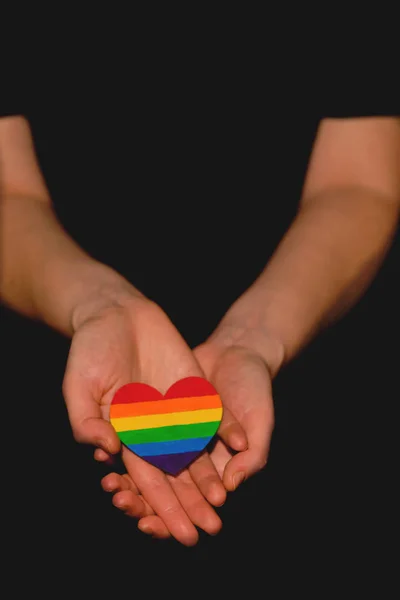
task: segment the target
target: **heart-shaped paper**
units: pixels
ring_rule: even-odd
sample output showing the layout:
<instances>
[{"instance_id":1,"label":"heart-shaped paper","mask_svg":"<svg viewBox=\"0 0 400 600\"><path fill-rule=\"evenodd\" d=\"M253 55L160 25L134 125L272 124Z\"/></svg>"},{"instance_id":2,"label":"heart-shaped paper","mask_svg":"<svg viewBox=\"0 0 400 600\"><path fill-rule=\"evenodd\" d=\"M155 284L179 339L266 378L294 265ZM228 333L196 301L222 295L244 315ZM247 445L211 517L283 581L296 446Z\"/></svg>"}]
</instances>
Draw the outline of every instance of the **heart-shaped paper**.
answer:
<instances>
[{"instance_id":1,"label":"heart-shaped paper","mask_svg":"<svg viewBox=\"0 0 400 600\"><path fill-rule=\"evenodd\" d=\"M223 409L220 397L212 385L205 379L198 377L188 377L177 382L171 386L164 396L153 387L142 383L129 383L120 388L115 394L110 407L110 421L122 443L138 456L169 474L175 475L185 468L203 452L218 430L222 417Z\"/></svg>"}]
</instances>

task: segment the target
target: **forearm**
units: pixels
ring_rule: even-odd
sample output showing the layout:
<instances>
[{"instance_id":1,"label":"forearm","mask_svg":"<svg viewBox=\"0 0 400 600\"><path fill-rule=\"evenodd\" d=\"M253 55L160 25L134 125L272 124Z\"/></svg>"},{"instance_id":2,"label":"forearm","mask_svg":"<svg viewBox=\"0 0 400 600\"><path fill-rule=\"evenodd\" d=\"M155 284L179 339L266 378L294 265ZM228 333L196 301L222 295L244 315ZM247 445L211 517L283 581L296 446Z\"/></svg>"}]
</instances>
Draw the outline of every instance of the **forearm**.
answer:
<instances>
[{"instance_id":1,"label":"forearm","mask_svg":"<svg viewBox=\"0 0 400 600\"><path fill-rule=\"evenodd\" d=\"M3 302L14 310L31 318L40 320L66 335L73 335L73 319L78 306L107 304L123 296L140 295L127 281L112 269L88 256L65 231L55 215L49 202L41 199L15 195L1 198L1 254L0 297Z\"/></svg>"},{"instance_id":2,"label":"forearm","mask_svg":"<svg viewBox=\"0 0 400 600\"><path fill-rule=\"evenodd\" d=\"M292 225L260 277L232 307L224 318L224 325L238 331L236 335L240 338L240 331L261 329L265 334L278 342L283 350L275 356L273 370L278 370L280 365L291 360L308 341L322 328L333 322L351 308L363 294L375 275L389 248L396 230L399 214L399 199L383 197L369 190L354 189L350 190L333 190L304 203Z\"/></svg>"}]
</instances>

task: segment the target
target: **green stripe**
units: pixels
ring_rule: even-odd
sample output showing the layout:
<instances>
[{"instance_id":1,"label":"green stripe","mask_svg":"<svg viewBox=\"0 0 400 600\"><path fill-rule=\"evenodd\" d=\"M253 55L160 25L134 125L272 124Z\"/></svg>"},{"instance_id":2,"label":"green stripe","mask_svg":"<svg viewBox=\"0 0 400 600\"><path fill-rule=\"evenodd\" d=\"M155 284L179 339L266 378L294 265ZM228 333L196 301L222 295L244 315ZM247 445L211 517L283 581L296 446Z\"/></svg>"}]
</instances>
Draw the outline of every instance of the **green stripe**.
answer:
<instances>
[{"instance_id":1,"label":"green stripe","mask_svg":"<svg viewBox=\"0 0 400 600\"><path fill-rule=\"evenodd\" d=\"M214 422L198 423L186 425L176 425L154 428L126 431L117 433L124 444L134 444L189 439L204 437L212 437L216 432L220 422L216 421Z\"/></svg>"}]
</instances>

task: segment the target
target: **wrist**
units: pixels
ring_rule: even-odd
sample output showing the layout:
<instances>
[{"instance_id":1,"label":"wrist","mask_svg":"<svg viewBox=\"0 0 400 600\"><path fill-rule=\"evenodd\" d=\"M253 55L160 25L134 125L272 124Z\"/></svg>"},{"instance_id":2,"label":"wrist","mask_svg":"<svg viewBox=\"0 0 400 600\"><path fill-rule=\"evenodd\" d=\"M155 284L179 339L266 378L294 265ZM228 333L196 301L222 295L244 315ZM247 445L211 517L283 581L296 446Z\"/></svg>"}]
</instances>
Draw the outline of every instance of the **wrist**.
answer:
<instances>
[{"instance_id":1,"label":"wrist","mask_svg":"<svg viewBox=\"0 0 400 600\"><path fill-rule=\"evenodd\" d=\"M85 285L83 290L77 297L71 308L70 316L69 320L72 333L75 333L85 322L102 314L107 311L117 309L127 309L136 308L143 303L147 299L138 290L120 275L105 265L98 265Z\"/></svg>"},{"instance_id":2,"label":"wrist","mask_svg":"<svg viewBox=\"0 0 400 600\"><path fill-rule=\"evenodd\" d=\"M211 337L212 341L218 345L227 348L237 347L258 354L266 364L273 380L285 363L285 350L283 344L265 324L262 320L257 318L253 315L252 317L237 316L227 313Z\"/></svg>"}]
</instances>

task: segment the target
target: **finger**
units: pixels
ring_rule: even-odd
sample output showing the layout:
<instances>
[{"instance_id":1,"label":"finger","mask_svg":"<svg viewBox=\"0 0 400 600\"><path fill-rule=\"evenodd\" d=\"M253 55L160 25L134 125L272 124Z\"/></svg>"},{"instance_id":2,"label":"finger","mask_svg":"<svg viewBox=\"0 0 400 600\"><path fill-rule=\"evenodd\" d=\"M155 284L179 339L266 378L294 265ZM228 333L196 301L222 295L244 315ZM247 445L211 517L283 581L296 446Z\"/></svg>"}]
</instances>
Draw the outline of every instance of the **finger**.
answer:
<instances>
[{"instance_id":1,"label":"finger","mask_svg":"<svg viewBox=\"0 0 400 600\"><path fill-rule=\"evenodd\" d=\"M204 497L211 505L218 506L222 506L226 499L226 490L218 473L208 453L203 453L200 457L193 462L188 469L193 481L198 487Z\"/></svg>"},{"instance_id":2,"label":"finger","mask_svg":"<svg viewBox=\"0 0 400 600\"><path fill-rule=\"evenodd\" d=\"M114 506L119 509L123 511L126 515L135 518L139 518L147 516L148 514L146 506L141 497L129 490L125 491L122 491L115 494L112 501Z\"/></svg>"},{"instance_id":3,"label":"finger","mask_svg":"<svg viewBox=\"0 0 400 600\"><path fill-rule=\"evenodd\" d=\"M140 493L137 487L134 483L129 476L123 476L117 473L109 473L101 480L101 484L104 491L116 493L122 491L129 490L136 494Z\"/></svg>"},{"instance_id":4,"label":"finger","mask_svg":"<svg viewBox=\"0 0 400 600\"><path fill-rule=\"evenodd\" d=\"M100 406L93 395L88 380L67 370L63 383L63 393L74 438L78 443L90 444L99 447L105 452L112 454L116 454L120 449L120 441L114 429L110 423L102 418Z\"/></svg>"},{"instance_id":5,"label":"finger","mask_svg":"<svg viewBox=\"0 0 400 600\"><path fill-rule=\"evenodd\" d=\"M273 430L273 421L272 410L269 410L269 406L267 403L264 409L259 408L253 410L247 414L245 420L246 430L250 432L248 436L249 440L249 446L248 450L234 455L227 464L223 476L223 481L225 486L228 491L233 491L244 481L259 471L265 468L267 461L271 438Z\"/></svg>"},{"instance_id":6,"label":"finger","mask_svg":"<svg viewBox=\"0 0 400 600\"><path fill-rule=\"evenodd\" d=\"M182 544L188 546L192 546L196 544L198 540L198 532L177 497L166 475L154 466L147 463L131 452L127 448L123 447L122 452L122 457L128 472L135 482L143 497L162 520L173 537Z\"/></svg>"},{"instance_id":7,"label":"finger","mask_svg":"<svg viewBox=\"0 0 400 600\"><path fill-rule=\"evenodd\" d=\"M114 462L112 456L105 452L100 448L96 448L94 452L94 458L96 461L105 463L111 466Z\"/></svg>"},{"instance_id":8,"label":"finger","mask_svg":"<svg viewBox=\"0 0 400 600\"><path fill-rule=\"evenodd\" d=\"M187 469L175 477L169 477L172 487L186 512L192 523L196 525L210 535L216 535L222 527L222 523L220 518L210 504L206 500L193 480Z\"/></svg>"},{"instance_id":9,"label":"finger","mask_svg":"<svg viewBox=\"0 0 400 600\"><path fill-rule=\"evenodd\" d=\"M138 489L128 474L120 475L116 473L110 473L102 479L101 483L104 491L118 494L123 491L128 491L132 493L132 495L123 495L120 499L122 503L121 505L113 504L125 512L129 516L141 517L145 515L154 515L154 511L146 501L140 494ZM139 497L143 506L140 506L137 501L136 497Z\"/></svg>"},{"instance_id":10,"label":"finger","mask_svg":"<svg viewBox=\"0 0 400 600\"><path fill-rule=\"evenodd\" d=\"M228 408L224 406L223 415L217 434L225 443L229 447L236 451L242 451L246 450L248 446L248 442L246 434L243 428ZM224 405L223 398L222 401Z\"/></svg>"},{"instance_id":11,"label":"finger","mask_svg":"<svg viewBox=\"0 0 400 600\"><path fill-rule=\"evenodd\" d=\"M235 349L226 355L215 375L217 384L222 392L225 402L246 431L248 443L247 449L234 455L227 464L223 476L223 482L228 491L234 490L243 481L265 467L267 460L274 423L274 415L271 384L271 380L265 363L259 356L242 349Z\"/></svg>"},{"instance_id":12,"label":"finger","mask_svg":"<svg viewBox=\"0 0 400 600\"><path fill-rule=\"evenodd\" d=\"M159 539L167 539L171 537L171 535L166 526L163 522L160 517L156 516L147 516L139 520L138 527L142 532L152 536L153 537Z\"/></svg>"},{"instance_id":13,"label":"finger","mask_svg":"<svg viewBox=\"0 0 400 600\"><path fill-rule=\"evenodd\" d=\"M210 458L221 480L223 480L223 475L227 464L231 459L233 455L232 451L226 446L222 440L218 440L213 448L210 452Z\"/></svg>"}]
</instances>

